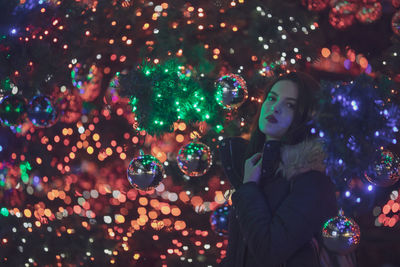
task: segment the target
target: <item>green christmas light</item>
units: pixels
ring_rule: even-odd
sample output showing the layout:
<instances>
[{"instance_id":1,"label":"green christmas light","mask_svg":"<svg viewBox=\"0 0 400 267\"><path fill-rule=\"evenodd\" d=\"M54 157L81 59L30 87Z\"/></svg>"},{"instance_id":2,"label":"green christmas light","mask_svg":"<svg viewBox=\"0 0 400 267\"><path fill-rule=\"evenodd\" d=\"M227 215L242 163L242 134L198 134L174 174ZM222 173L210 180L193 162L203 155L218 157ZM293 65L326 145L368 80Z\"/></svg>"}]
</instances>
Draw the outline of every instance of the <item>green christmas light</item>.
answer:
<instances>
[{"instance_id":1,"label":"green christmas light","mask_svg":"<svg viewBox=\"0 0 400 267\"><path fill-rule=\"evenodd\" d=\"M1 215L2 215L6 217L10 216L9 215L9 212L7 208L3 207L2 207L0 211Z\"/></svg>"},{"instance_id":2,"label":"green christmas light","mask_svg":"<svg viewBox=\"0 0 400 267\"><path fill-rule=\"evenodd\" d=\"M129 92L130 104L141 128L145 129L147 133L159 135L163 133L173 131L173 123L179 120L189 123L205 121L209 122L213 120L215 111L218 110L217 105L213 100L213 92L208 92L202 88L199 82L190 75L185 75L182 71L186 70L175 59L164 63L151 66L147 63L133 69L125 78L121 77L121 95L125 94ZM147 75L148 71L151 74Z\"/></svg>"},{"instance_id":3,"label":"green christmas light","mask_svg":"<svg viewBox=\"0 0 400 267\"><path fill-rule=\"evenodd\" d=\"M20 167L21 175L21 179L25 184L28 183L29 179L29 175L30 174L26 173L32 169L30 163L28 162L22 162L19 167Z\"/></svg>"}]
</instances>

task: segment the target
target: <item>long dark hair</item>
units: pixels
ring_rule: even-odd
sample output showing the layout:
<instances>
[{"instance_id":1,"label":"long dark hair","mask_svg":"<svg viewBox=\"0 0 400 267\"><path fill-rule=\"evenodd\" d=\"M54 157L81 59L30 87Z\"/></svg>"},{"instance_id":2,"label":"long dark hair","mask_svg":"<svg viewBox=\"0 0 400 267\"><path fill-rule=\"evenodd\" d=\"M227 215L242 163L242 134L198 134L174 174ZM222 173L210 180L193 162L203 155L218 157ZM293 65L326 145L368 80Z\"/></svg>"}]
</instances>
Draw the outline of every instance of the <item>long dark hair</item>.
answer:
<instances>
[{"instance_id":1,"label":"long dark hair","mask_svg":"<svg viewBox=\"0 0 400 267\"><path fill-rule=\"evenodd\" d=\"M282 80L289 80L295 83L298 89L298 99L295 108L293 121L289 128L281 140L282 144L293 145L300 143L311 136L310 132L313 115L316 109L317 103L316 95L320 88L319 84L311 75L301 72L292 72L278 77L268 84L265 91L262 99L262 103L264 102L274 84ZM252 125L252 131L250 141L245 154L245 160L256 153L261 151L266 138L265 134L260 131L258 124L262 104L260 105Z\"/></svg>"}]
</instances>

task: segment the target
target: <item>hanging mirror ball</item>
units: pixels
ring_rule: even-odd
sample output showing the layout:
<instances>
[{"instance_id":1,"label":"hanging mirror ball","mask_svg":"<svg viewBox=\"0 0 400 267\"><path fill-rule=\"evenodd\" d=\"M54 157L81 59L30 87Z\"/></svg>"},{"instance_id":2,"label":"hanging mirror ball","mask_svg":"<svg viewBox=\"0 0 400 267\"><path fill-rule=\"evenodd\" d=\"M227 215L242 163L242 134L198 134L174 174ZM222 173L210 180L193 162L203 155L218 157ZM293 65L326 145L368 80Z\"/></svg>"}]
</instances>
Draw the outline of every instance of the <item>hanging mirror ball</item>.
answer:
<instances>
[{"instance_id":1,"label":"hanging mirror ball","mask_svg":"<svg viewBox=\"0 0 400 267\"><path fill-rule=\"evenodd\" d=\"M16 126L20 125L25 122L27 115L27 100L23 96L17 95L9 95L1 99L0 106L0 118L3 124L7 126Z\"/></svg>"},{"instance_id":2,"label":"hanging mirror ball","mask_svg":"<svg viewBox=\"0 0 400 267\"><path fill-rule=\"evenodd\" d=\"M339 254L344 255L353 251L356 249L360 242L360 229L356 222L353 219L343 216L343 214L340 210L338 216L332 218L327 221L324 225L322 231L322 239L325 246L331 251Z\"/></svg>"},{"instance_id":3,"label":"hanging mirror ball","mask_svg":"<svg viewBox=\"0 0 400 267\"><path fill-rule=\"evenodd\" d=\"M217 103L225 108L231 109L240 107L244 103L248 96L247 86L245 80L241 76L233 74L229 74L224 76L220 78L215 82L215 86L216 90L215 97Z\"/></svg>"},{"instance_id":4,"label":"hanging mirror ball","mask_svg":"<svg viewBox=\"0 0 400 267\"><path fill-rule=\"evenodd\" d=\"M147 191L157 187L162 180L164 176L164 171L162 165L158 159L151 155L142 155L133 159L130 163L127 172L128 179L131 185L136 188L142 190Z\"/></svg>"},{"instance_id":5,"label":"hanging mirror ball","mask_svg":"<svg viewBox=\"0 0 400 267\"><path fill-rule=\"evenodd\" d=\"M210 221L211 227L214 232L220 236L227 236L228 234L229 217L229 213L231 206L226 202L225 204L219 207L212 213L210 217Z\"/></svg>"},{"instance_id":6,"label":"hanging mirror ball","mask_svg":"<svg viewBox=\"0 0 400 267\"><path fill-rule=\"evenodd\" d=\"M204 175L210 168L212 164L212 157L210 148L206 145L202 143L198 142L193 142L195 143L190 143L184 146L180 149L178 153L177 160L178 166L183 173L187 175L192 177L196 177Z\"/></svg>"},{"instance_id":7,"label":"hanging mirror ball","mask_svg":"<svg viewBox=\"0 0 400 267\"><path fill-rule=\"evenodd\" d=\"M30 102L28 106L28 116L31 121L35 126L40 127L50 127L54 125L57 121L58 117L58 113L51 101L47 96L42 95L38 95L33 98Z\"/></svg>"},{"instance_id":8,"label":"hanging mirror ball","mask_svg":"<svg viewBox=\"0 0 400 267\"><path fill-rule=\"evenodd\" d=\"M381 157L375 165L373 171L365 173L365 178L370 182L378 186L385 187L391 186L398 182L400 178L400 171L399 167L400 161L399 157L394 153L388 150L383 150L381 153Z\"/></svg>"}]
</instances>

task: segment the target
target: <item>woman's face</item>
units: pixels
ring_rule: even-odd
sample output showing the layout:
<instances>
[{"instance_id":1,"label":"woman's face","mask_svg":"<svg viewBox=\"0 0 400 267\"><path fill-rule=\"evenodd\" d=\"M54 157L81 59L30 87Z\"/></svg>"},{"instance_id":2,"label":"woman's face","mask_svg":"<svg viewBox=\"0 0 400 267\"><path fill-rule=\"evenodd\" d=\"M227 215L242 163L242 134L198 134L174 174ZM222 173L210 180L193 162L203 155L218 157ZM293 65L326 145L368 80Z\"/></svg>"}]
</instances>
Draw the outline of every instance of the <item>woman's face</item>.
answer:
<instances>
[{"instance_id":1,"label":"woman's face","mask_svg":"<svg viewBox=\"0 0 400 267\"><path fill-rule=\"evenodd\" d=\"M298 96L298 89L296 84L289 80L281 80L274 84L262 105L258 124L260 131L266 135L266 140L280 140L289 128L294 118L294 112Z\"/></svg>"}]
</instances>

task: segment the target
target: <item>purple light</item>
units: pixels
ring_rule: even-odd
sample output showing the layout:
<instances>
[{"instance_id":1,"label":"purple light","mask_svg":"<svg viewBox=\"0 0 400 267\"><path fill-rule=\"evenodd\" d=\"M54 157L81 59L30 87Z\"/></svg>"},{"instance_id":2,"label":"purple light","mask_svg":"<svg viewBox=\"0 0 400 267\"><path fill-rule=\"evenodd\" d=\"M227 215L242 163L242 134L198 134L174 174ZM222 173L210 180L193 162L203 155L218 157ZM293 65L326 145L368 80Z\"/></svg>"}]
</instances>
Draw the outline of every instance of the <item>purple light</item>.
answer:
<instances>
[{"instance_id":1,"label":"purple light","mask_svg":"<svg viewBox=\"0 0 400 267\"><path fill-rule=\"evenodd\" d=\"M372 68L370 64L369 63L365 71L367 74L370 74L372 70Z\"/></svg>"},{"instance_id":2,"label":"purple light","mask_svg":"<svg viewBox=\"0 0 400 267\"><path fill-rule=\"evenodd\" d=\"M345 194L346 197L350 197L351 193L350 195L350 191L346 191Z\"/></svg>"},{"instance_id":3,"label":"purple light","mask_svg":"<svg viewBox=\"0 0 400 267\"><path fill-rule=\"evenodd\" d=\"M40 178L38 176L34 176L33 181L34 185L38 185L40 181Z\"/></svg>"},{"instance_id":4,"label":"purple light","mask_svg":"<svg viewBox=\"0 0 400 267\"><path fill-rule=\"evenodd\" d=\"M347 58L344 62L344 66L348 71L350 69L351 65L351 61L348 59Z\"/></svg>"},{"instance_id":5,"label":"purple light","mask_svg":"<svg viewBox=\"0 0 400 267\"><path fill-rule=\"evenodd\" d=\"M372 191L373 190L373 186L372 185L368 185L368 189L367 187L368 191Z\"/></svg>"},{"instance_id":6,"label":"purple light","mask_svg":"<svg viewBox=\"0 0 400 267\"><path fill-rule=\"evenodd\" d=\"M11 33L11 34L15 35L17 32L18 31L14 28L10 31Z\"/></svg>"}]
</instances>

